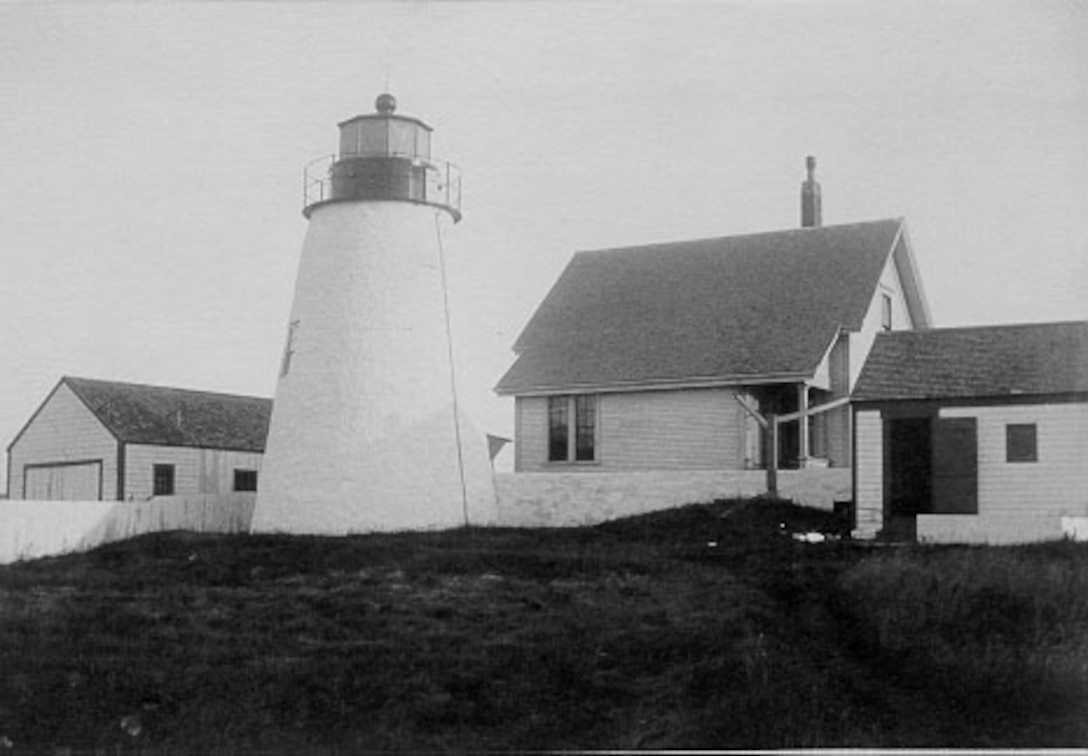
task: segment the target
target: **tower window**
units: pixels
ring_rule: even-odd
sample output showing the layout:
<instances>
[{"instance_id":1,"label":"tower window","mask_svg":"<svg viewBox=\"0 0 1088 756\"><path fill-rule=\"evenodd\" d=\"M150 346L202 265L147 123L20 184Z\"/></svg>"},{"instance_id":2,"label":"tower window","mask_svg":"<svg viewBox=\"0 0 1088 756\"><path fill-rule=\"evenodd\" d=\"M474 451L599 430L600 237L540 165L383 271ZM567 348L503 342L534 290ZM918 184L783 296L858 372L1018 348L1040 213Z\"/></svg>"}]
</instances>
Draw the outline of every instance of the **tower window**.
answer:
<instances>
[{"instance_id":1,"label":"tower window","mask_svg":"<svg viewBox=\"0 0 1088 756\"><path fill-rule=\"evenodd\" d=\"M289 323L287 337L281 364L280 377L286 376L290 370L291 362L295 349L296 335L300 320L294 320Z\"/></svg>"}]
</instances>

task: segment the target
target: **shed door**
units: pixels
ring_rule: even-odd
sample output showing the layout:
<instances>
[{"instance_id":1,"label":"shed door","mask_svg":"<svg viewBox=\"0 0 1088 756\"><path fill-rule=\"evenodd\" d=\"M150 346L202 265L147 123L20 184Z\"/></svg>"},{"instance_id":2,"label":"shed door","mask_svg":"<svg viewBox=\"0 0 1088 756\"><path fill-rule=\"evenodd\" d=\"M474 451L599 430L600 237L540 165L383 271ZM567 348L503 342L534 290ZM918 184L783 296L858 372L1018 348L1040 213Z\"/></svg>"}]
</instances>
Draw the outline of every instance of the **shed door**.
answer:
<instances>
[{"instance_id":1,"label":"shed door","mask_svg":"<svg viewBox=\"0 0 1088 756\"><path fill-rule=\"evenodd\" d=\"M935 420L932 450L933 494L933 513L938 514L978 514L977 433L976 418L947 418Z\"/></svg>"},{"instance_id":2,"label":"shed door","mask_svg":"<svg viewBox=\"0 0 1088 756\"><path fill-rule=\"evenodd\" d=\"M39 465L29 465L25 467L24 488L24 498L30 500L51 500L88 501L101 499L101 461Z\"/></svg>"}]
</instances>

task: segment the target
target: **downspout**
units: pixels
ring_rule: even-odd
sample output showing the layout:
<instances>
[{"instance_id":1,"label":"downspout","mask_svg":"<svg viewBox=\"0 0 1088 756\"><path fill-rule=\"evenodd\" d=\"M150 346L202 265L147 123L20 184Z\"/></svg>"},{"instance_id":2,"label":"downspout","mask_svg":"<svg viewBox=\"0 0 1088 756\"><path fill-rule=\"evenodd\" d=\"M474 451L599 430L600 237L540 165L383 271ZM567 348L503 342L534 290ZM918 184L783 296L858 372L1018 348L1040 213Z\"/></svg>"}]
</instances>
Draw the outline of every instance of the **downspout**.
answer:
<instances>
[{"instance_id":1,"label":"downspout","mask_svg":"<svg viewBox=\"0 0 1088 756\"><path fill-rule=\"evenodd\" d=\"M126 446L124 442L120 440L118 442L117 473L117 480L116 497L118 501L125 501L125 460Z\"/></svg>"}]
</instances>

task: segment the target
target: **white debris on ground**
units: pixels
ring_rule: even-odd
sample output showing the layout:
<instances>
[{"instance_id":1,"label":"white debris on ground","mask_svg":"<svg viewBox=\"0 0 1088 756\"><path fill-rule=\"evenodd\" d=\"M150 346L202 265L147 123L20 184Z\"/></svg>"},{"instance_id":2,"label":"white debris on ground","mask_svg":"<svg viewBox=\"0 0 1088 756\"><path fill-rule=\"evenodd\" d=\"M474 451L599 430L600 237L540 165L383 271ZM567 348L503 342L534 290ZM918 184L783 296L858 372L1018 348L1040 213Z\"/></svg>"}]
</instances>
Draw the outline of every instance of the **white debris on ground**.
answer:
<instances>
[{"instance_id":1,"label":"white debris on ground","mask_svg":"<svg viewBox=\"0 0 1088 756\"><path fill-rule=\"evenodd\" d=\"M840 536L817 531L799 532L790 532L787 528L786 523L782 522L779 527L784 536L787 534L795 541L806 543L822 543L826 541L836 541L840 539Z\"/></svg>"}]
</instances>

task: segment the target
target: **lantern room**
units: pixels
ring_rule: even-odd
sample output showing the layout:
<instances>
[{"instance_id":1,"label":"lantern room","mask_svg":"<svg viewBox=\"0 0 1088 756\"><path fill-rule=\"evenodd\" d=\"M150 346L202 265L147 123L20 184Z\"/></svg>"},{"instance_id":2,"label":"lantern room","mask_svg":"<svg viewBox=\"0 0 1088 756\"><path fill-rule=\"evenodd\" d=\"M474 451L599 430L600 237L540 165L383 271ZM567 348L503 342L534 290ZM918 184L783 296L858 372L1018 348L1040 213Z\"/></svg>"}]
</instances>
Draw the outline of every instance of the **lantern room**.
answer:
<instances>
[{"instance_id":1,"label":"lantern room","mask_svg":"<svg viewBox=\"0 0 1088 756\"><path fill-rule=\"evenodd\" d=\"M395 114L396 100L391 94L381 94L376 101L376 113L356 116L339 124L340 134L340 160L358 157L401 157L425 159L430 158L430 138L432 129L420 120Z\"/></svg>"},{"instance_id":2,"label":"lantern room","mask_svg":"<svg viewBox=\"0 0 1088 756\"><path fill-rule=\"evenodd\" d=\"M431 157L431 127L418 119L395 114L396 100L391 94L381 94L375 102L376 112L351 118L339 124L340 136L339 155L319 159L307 166L305 177L304 216L309 217L315 206L329 202L356 201L403 201L437 206L450 212L455 221L460 221L460 173L456 166Z\"/></svg>"}]
</instances>

